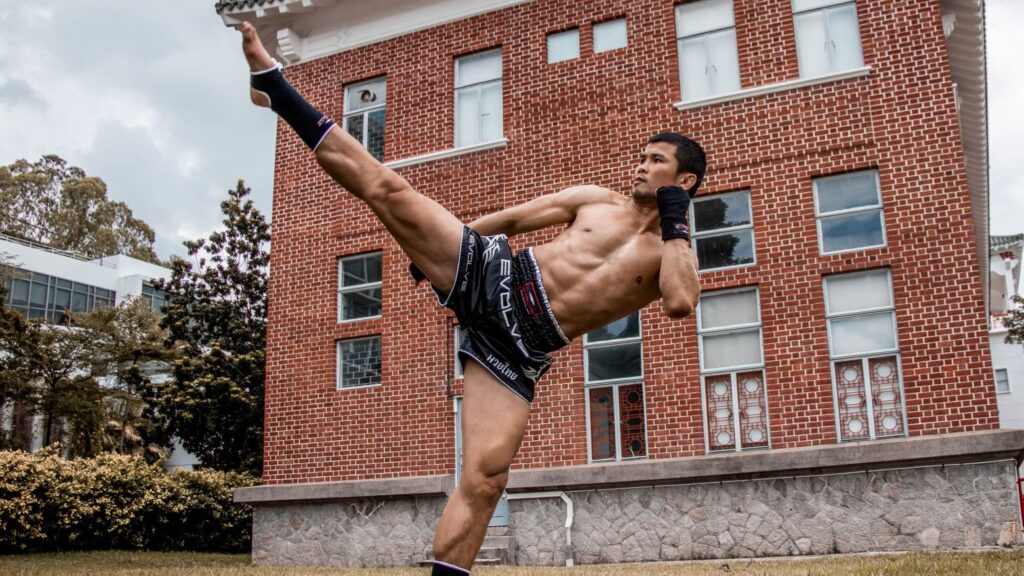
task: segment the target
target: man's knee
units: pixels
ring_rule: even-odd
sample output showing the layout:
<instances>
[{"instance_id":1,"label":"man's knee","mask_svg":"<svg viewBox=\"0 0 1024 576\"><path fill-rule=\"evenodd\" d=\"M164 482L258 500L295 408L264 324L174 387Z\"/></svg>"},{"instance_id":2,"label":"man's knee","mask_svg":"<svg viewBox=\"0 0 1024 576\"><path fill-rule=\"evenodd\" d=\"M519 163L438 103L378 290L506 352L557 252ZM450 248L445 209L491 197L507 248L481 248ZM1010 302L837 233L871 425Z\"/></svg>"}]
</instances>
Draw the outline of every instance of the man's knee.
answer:
<instances>
[{"instance_id":1,"label":"man's knee","mask_svg":"<svg viewBox=\"0 0 1024 576\"><path fill-rule=\"evenodd\" d=\"M489 508L494 506L502 495L507 484L508 474L507 470L499 473L492 473L464 471L459 485L459 489L467 499L471 505Z\"/></svg>"},{"instance_id":2,"label":"man's knee","mask_svg":"<svg viewBox=\"0 0 1024 576\"><path fill-rule=\"evenodd\" d=\"M395 195L412 192L413 190L409 183L402 177L393 171L385 167L381 167L369 178L369 182L364 192L364 200L371 203L385 203L393 199Z\"/></svg>"}]
</instances>

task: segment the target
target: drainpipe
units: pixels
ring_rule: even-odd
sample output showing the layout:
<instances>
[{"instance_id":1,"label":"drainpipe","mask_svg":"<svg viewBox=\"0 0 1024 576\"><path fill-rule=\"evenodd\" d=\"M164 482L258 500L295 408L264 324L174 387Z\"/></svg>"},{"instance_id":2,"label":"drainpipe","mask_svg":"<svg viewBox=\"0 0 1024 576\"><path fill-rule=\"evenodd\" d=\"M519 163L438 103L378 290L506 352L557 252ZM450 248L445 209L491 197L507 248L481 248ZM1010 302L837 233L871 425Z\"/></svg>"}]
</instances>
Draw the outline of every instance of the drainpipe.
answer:
<instances>
[{"instance_id":1,"label":"drainpipe","mask_svg":"<svg viewBox=\"0 0 1024 576\"><path fill-rule=\"evenodd\" d=\"M571 529L574 518L574 506L570 497L563 491L549 491L547 492L517 493L507 495L508 500L519 500L549 498L561 498L566 504L566 518L564 526L566 531L566 537L567 557L565 563L565 567L572 567L574 563L572 555Z\"/></svg>"}]
</instances>

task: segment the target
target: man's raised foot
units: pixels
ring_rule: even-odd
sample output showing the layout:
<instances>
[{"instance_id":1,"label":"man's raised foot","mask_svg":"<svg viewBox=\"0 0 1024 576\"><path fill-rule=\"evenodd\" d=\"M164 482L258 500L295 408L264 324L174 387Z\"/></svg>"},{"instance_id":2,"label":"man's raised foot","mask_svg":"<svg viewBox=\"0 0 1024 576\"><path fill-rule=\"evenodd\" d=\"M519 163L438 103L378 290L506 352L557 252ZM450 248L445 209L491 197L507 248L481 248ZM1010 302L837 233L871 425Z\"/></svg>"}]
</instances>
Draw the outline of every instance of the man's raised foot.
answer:
<instances>
[{"instance_id":1,"label":"man's raised foot","mask_svg":"<svg viewBox=\"0 0 1024 576\"><path fill-rule=\"evenodd\" d=\"M266 50L260 40L255 27L250 22L243 22L239 27L243 40L242 45L243 53L249 65L250 73L264 72L276 66L276 62ZM263 107L270 107L270 101L265 94L250 88L250 98L255 105Z\"/></svg>"}]
</instances>

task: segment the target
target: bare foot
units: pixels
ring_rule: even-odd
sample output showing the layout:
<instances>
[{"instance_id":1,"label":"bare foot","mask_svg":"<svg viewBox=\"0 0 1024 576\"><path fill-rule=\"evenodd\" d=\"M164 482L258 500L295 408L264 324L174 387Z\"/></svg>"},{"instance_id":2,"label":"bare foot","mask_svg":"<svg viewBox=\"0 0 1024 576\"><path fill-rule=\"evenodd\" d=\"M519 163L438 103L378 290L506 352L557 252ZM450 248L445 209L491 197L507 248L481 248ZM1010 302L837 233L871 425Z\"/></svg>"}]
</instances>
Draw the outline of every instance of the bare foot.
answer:
<instances>
[{"instance_id":1,"label":"bare foot","mask_svg":"<svg viewBox=\"0 0 1024 576\"><path fill-rule=\"evenodd\" d=\"M243 40L242 44L243 52L250 68L250 72L259 72L267 70L274 66L275 62L263 46L253 25L248 22L243 22L239 28L242 34ZM255 105L269 108L270 104L269 98L263 93L250 88L250 98Z\"/></svg>"}]
</instances>

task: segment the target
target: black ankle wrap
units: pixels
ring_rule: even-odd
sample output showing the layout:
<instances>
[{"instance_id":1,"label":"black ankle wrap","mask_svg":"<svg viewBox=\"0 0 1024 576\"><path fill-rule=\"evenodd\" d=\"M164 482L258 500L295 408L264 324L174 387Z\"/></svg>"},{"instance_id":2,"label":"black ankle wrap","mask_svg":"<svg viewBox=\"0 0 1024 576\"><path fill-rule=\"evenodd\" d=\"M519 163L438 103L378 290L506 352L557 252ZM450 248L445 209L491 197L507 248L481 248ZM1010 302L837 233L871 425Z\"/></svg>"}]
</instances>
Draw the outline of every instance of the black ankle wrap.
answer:
<instances>
[{"instance_id":1,"label":"black ankle wrap","mask_svg":"<svg viewBox=\"0 0 1024 576\"><path fill-rule=\"evenodd\" d=\"M335 122L320 112L305 100L286 80L281 69L276 67L267 71L251 74L251 84L252 88L267 95L270 100L271 109L289 124L296 133L311 150L315 150Z\"/></svg>"}]
</instances>

